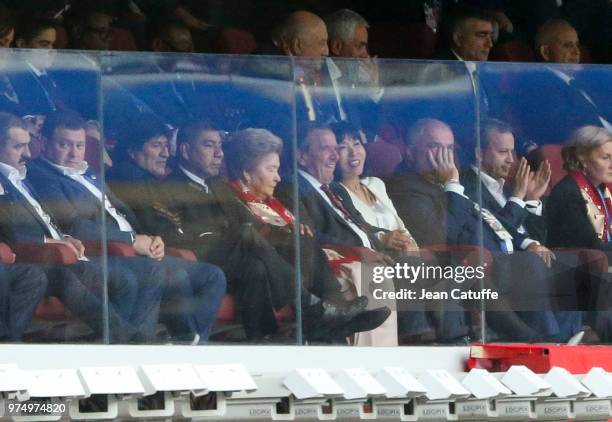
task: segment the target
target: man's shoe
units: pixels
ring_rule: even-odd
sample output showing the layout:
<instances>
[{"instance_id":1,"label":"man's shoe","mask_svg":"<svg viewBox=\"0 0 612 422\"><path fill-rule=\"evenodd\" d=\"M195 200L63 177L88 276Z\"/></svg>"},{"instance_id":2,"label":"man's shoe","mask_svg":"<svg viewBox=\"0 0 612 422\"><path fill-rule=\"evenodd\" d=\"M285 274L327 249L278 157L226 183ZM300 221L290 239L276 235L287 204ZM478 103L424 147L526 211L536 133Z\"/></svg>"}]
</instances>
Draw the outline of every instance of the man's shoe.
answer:
<instances>
[{"instance_id":1,"label":"man's shoe","mask_svg":"<svg viewBox=\"0 0 612 422\"><path fill-rule=\"evenodd\" d=\"M304 317L303 315L305 337L310 341L317 341L328 342L338 338L338 329L344 326L365 311L368 304L368 297L361 296L344 303L335 303L324 301L316 305L304 309Z\"/></svg>"},{"instance_id":2,"label":"man's shoe","mask_svg":"<svg viewBox=\"0 0 612 422\"><path fill-rule=\"evenodd\" d=\"M334 334L334 338L345 338L357 332L361 332L373 330L383 324L387 320L391 313L391 310L386 306L371 310L367 310L362 312L346 324L338 329Z\"/></svg>"},{"instance_id":3,"label":"man's shoe","mask_svg":"<svg viewBox=\"0 0 612 422\"><path fill-rule=\"evenodd\" d=\"M332 320L336 323L341 323L342 318L347 322L355 317L365 310L368 304L368 298L364 296L360 296L352 300L341 304L324 301L323 303L322 301L323 313L321 317L324 323L327 320Z\"/></svg>"}]
</instances>

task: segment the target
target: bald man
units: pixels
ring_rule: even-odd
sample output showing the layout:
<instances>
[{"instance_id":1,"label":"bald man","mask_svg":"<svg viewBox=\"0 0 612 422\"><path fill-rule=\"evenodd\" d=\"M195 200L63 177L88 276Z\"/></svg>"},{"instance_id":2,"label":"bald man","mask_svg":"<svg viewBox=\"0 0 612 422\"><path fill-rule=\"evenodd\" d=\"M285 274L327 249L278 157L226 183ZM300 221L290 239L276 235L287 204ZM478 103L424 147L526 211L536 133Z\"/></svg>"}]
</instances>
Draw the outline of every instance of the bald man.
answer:
<instances>
[{"instance_id":1,"label":"bald man","mask_svg":"<svg viewBox=\"0 0 612 422\"><path fill-rule=\"evenodd\" d=\"M598 67L577 66L580 62L579 38L576 30L566 21L559 19L552 19L541 25L537 32L535 47L541 61L552 65L528 66L521 67L515 72L504 72L501 79L493 72L482 72L481 78L486 89L491 107L491 115L514 123L520 141L532 141L536 144L564 143L575 128L585 125L594 125L612 129L612 76Z\"/></svg>"},{"instance_id":2,"label":"bald man","mask_svg":"<svg viewBox=\"0 0 612 422\"><path fill-rule=\"evenodd\" d=\"M580 57L579 38L577 32L567 21L559 19L554 19L546 22L538 29L535 42L536 51L540 59L545 62L564 63L572 63L576 64L580 62Z\"/></svg>"},{"instance_id":3,"label":"bald man","mask_svg":"<svg viewBox=\"0 0 612 422\"><path fill-rule=\"evenodd\" d=\"M301 63L303 66L308 67L310 71L315 72L321 69L323 61L316 59L328 56L329 52L328 47L328 35L325 23L319 16L307 11L297 11L288 16L285 20L274 32L273 37L273 41L276 46L284 55L309 58Z\"/></svg>"},{"instance_id":4,"label":"bald man","mask_svg":"<svg viewBox=\"0 0 612 422\"><path fill-rule=\"evenodd\" d=\"M496 310L487 317L487 322L503 340L518 341L550 340L555 341L566 341L581 328L580 314L576 313L558 315L551 311L551 304L555 299L553 287L559 270L555 266L549 268L543 257L536 253L518 251L527 235L519 233L518 228L498 219L493 213L480 207L466 195L455 162L455 143L453 131L445 122L427 117L417 121L409 130L406 156L411 157L410 162L402 171L386 183L389 194L399 214L419 245L423 247L442 244L483 246L492 253L495 265L483 282L500 294L500 300L489 304L487 308Z\"/></svg>"},{"instance_id":5,"label":"bald man","mask_svg":"<svg viewBox=\"0 0 612 422\"><path fill-rule=\"evenodd\" d=\"M281 26L277 30L274 36L274 42L285 55L308 57L319 57L328 55L328 49L327 45L328 35L325 23L319 16L307 11L297 11L288 16Z\"/></svg>"}]
</instances>

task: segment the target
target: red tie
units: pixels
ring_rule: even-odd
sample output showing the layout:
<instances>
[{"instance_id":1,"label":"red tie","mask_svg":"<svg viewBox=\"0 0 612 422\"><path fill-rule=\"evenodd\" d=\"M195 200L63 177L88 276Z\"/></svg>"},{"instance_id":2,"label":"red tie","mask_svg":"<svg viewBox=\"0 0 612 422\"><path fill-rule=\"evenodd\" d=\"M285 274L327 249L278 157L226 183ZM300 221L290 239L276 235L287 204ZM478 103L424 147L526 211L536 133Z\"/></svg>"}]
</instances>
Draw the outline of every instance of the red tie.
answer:
<instances>
[{"instance_id":1,"label":"red tie","mask_svg":"<svg viewBox=\"0 0 612 422\"><path fill-rule=\"evenodd\" d=\"M340 197L334 192L330 188L327 184L321 185L321 189L327 196L331 202L334 207L341 211L345 219L353 223L362 230L367 233L367 231L363 224L356 220L354 217L346 207Z\"/></svg>"}]
</instances>

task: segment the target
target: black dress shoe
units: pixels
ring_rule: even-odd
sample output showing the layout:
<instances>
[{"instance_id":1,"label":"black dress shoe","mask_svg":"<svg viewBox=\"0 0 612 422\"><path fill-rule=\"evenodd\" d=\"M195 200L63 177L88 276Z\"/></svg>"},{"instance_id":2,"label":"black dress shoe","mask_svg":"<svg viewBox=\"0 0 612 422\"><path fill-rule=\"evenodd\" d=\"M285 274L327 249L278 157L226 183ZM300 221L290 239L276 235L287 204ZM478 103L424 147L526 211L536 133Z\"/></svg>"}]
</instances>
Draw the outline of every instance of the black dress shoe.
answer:
<instances>
[{"instance_id":1,"label":"black dress shoe","mask_svg":"<svg viewBox=\"0 0 612 422\"><path fill-rule=\"evenodd\" d=\"M344 337L338 335L339 329L344 327L357 317L366 311L368 303L367 297L361 296L350 301L344 302L332 302L324 301L312 306L304 308L303 319L304 335L308 341L332 342L336 339ZM343 328L342 333L346 332Z\"/></svg>"},{"instance_id":2,"label":"black dress shoe","mask_svg":"<svg viewBox=\"0 0 612 422\"><path fill-rule=\"evenodd\" d=\"M322 302L323 311L322 318L323 321L328 320L332 320L336 323L341 323L342 318L347 322L355 317L365 310L368 304L368 298L364 296L360 296L352 300L344 303Z\"/></svg>"},{"instance_id":3,"label":"black dress shoe","mask_svg":"<svg viewBox=\"0 0 612 422\"><path fill-rule=\"evenodd\" d=\"M335 330L335 338L345 338L357 332L361 332L373 330L381 325L389 318L391 311L387 306L369 310L365 310L344 325Z\"/></svg>"}]
</instances>

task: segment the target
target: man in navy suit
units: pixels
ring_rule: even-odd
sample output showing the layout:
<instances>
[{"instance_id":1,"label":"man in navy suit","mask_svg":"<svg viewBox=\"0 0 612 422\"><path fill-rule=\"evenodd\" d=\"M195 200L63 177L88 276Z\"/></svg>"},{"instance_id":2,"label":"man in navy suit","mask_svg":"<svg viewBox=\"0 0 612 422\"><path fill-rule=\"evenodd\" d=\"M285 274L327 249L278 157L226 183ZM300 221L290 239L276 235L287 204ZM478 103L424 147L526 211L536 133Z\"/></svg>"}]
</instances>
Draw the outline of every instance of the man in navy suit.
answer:
<instances>
[{"instance_id":1,"label":"man in navy suit","mask_svg":"<svg viewBox=\"0 0 612 422\"><path fill-rule=\"evenodd\" d=\"M22 242L38 244L47 243L60 244L68 247L79 261L73 265L63 266L43 265L49 281L47 294L56 296L76 315L86 323L99 335L103 332L103 297L104 293L102 268L95 261L85 257L85 248L80 240L62 233L40 202L38 197L26 177L27 173L26 164L30 156L29 148L30 136L22 120L7 113L0 113L0 183L2 187L0 198L0 235L7 243ZM144 283L137 283L134 273L112 264L108 269L108 287L109 303L108 308L110 339L115 342L138 341L149 341L153 338L159 306L160 290L159 285L161 281L158 273L154 268L147 274L149 278Z\"/></svg>"},{"instance_id":2,"label":"man in navy suit","mask_svg":"<svg viewBox=\"0 0 612 422\"><path fill-rule=\"evenodd\" d=\"M103 227L106 228L106 240L132 244L138 257L121 259L121 263L135 272L141 281L146 279L147 268L160 261L165 274L163 310L163 320L177 340L195 340L204 342L208 339L225 290L225 276L218 267L204 263L194 263L166 255L163 240L158 236L148 236L138 231L138 223L131 210L102 185L94 175L87 171L87 164L84 159L86 141L84 120L75 112L65 110L50 114L43 127L46 140L43 157L30 164L30 178L42 200L63 230L76 237L89 240L101 240ZM105 212L106 222L102 226L101 204Z\"/></svg>"},{"instance_id":3,"label":"man in navy suit","mask_svg":"<svg viewBox=\"0 0 612 422\"><path fill-rule=\"evenodd\" d=\"M558 303L560 309L576 308L578 294L577 281L582 272L577 272L578 266L577 254L563 251L552 251L545 246L546 238L546 222L542 214L542 197L548 186L551 174L549 162L543 162L536 172L531 172L526 160L521 158L516 174L513 179L506 183L515 160L515 142L512 127L502 121L488 118L481 123L481 147L475 150L476 163L462 172L460 177L465 189L465 194L488 210L506 227L512 227L525 238L517 245L517 249L532 252L540 256L548 269L548 273L555 287L551 291L551 299L554 303L570 300L569 304ZM556 317L567 326L577 325L582 320L577 313L557 313ZM594 279L588 282L595 283Z\"/></svg>"},{"instance_id":4,"label":"man in navy suit","mask_svg":"<svg viewBox=\"0 0 612 422\"><path fill-rule=\"evenodd\" d=\"M552 313L550 300L552 288L551 274L546 265L552 258L545 247L532 243L535 253L527 252L516 253L529 246L528 235L516 226L509 224L485 207L485 203L476 203L466 195L464 186L460 183L459 174L454 162L454 136L450 127L443 122L433 119L421 119L410 129L408 149L413 162L387 183L389 193L401 218L420 245L442 244L482 246L493 253L494 259L492 279L502 298L513 309L539 312L519 312L517 319L512 312L498 312L489 315L488 322L502 337L515 340L555 339L564 340L579 330L579 321L568 322L569 327L564 325L566 321L557 321Z\"/></svg>"},{"instance_id":5,"label":"man in navy suit","mask_svg":"<svg viewBox=\"0 0 612 422\"><path fill-rule=\"evenodd\" d=\"M598 67L580 66L580 42L577 32L567 21L555 19L546 22L538 30L536 38L536 52L542 64L538 66L525 66L487 67L480 70L482 85L489 97L491 115L512 122L517 136L521 141L531 141L538 145L565 142L574 129L584 125L594 125L612 129L612 114L610 110L611 86L609 72L602 71Z\"/></svg>"}]
</instances>

